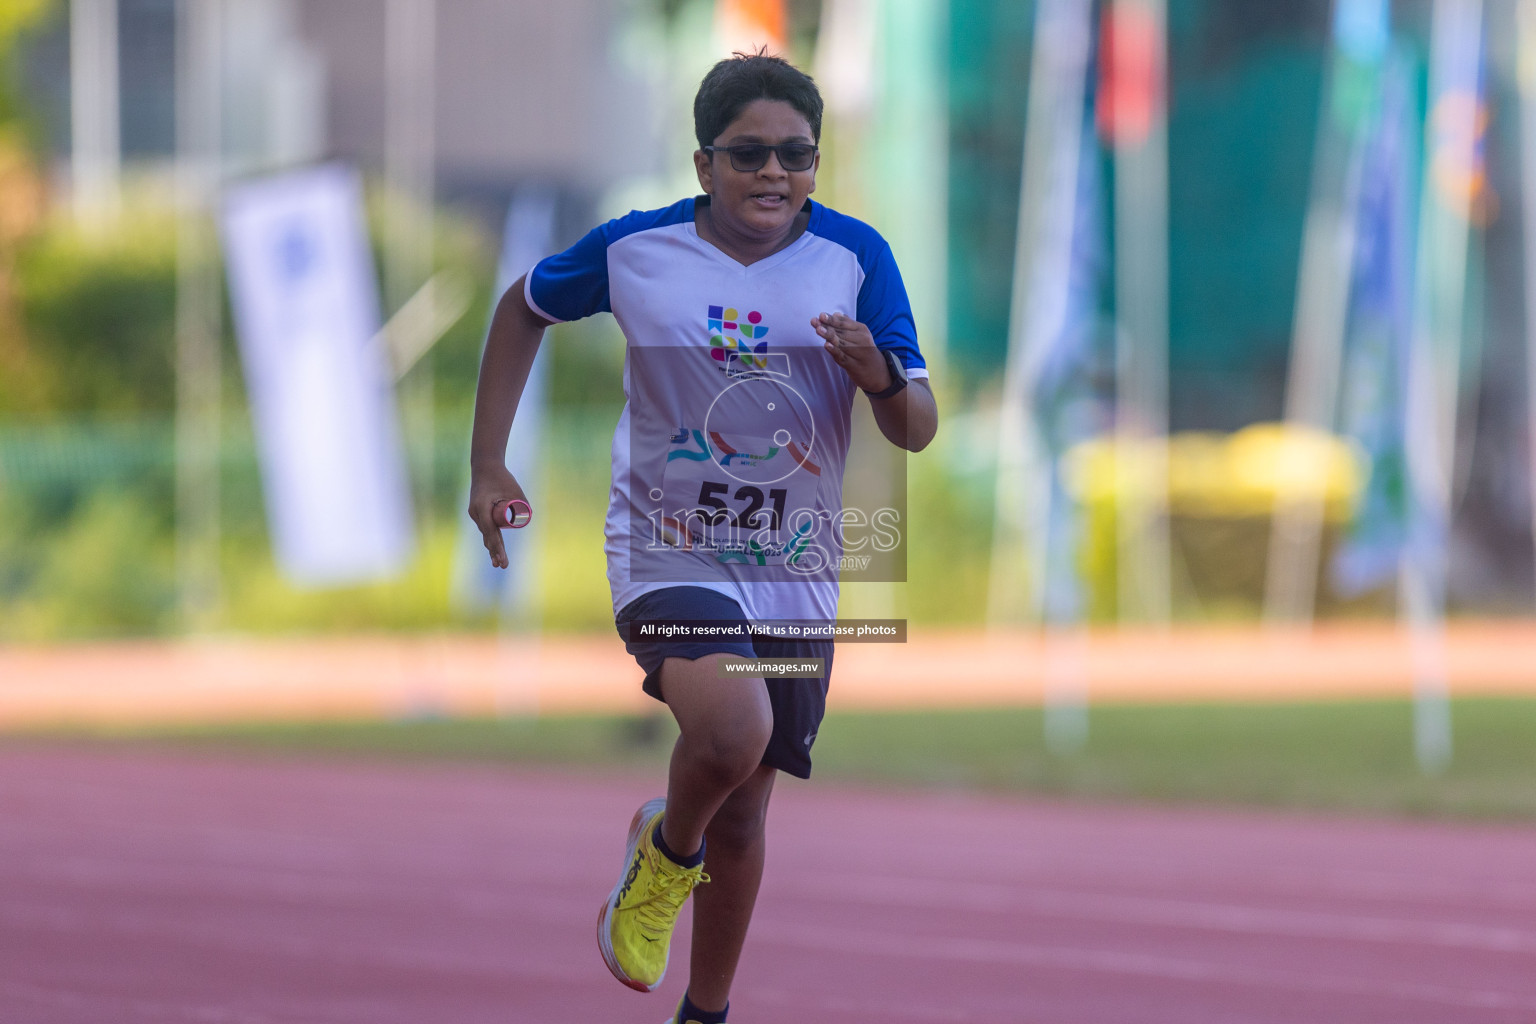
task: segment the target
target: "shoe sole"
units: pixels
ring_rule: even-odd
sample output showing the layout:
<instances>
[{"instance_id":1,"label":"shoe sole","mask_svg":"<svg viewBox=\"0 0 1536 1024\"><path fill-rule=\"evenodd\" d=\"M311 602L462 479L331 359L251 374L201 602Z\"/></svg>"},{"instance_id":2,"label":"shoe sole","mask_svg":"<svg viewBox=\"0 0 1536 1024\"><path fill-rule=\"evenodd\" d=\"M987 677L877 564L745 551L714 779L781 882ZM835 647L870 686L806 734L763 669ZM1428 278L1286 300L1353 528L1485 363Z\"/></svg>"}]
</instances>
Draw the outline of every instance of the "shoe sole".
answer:
<instances>
[{"instance_id":1,"label":"shoe sole","mask_svg":"<svg viewBox=\"0 0 1536 1024\"><path fill-rule=\"evenodd\" d=\"M644 834L645 825L665 809L665 798L655 798L642 805L631 822L626 844L626 851L617 882L600 911L597 924L597 939L604 962L615 978L629 988L642 992L650 992L660 985L661 977L653 984L647 984L629 977L619 965L611 943L611 925L614 903L618 899L639 844ZM668 964L664 961L662 976Z\"/></svg>"}]
</instances>

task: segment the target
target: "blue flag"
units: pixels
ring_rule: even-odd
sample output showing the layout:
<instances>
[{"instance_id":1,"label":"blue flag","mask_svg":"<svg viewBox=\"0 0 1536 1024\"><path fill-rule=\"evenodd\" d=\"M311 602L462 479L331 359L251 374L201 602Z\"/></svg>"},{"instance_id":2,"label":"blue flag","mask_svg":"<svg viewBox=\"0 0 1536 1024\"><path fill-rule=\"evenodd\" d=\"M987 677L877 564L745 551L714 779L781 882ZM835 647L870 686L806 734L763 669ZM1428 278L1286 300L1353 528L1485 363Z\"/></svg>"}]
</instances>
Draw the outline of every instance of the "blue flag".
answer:
<instances>
[{"instance_id":1,"label":"blue flag","mask_svg":"<svg viewBox=\"0 0 1536 1024\"><path fill-rule=\"evenodd\" d=\"M1099 299L1107 271L1101 193L1101 153L1089 117L1082 132L1076 167L1076 180L1066 182L1061 199L1072 208L1070 239L1063 268L1065 300L1059 319L1042 350L1029 400L1037 431L1050 463L1046 526L1049 537L1045 555L1042 613L1046 622L1067 623L1079 621L1085 611L1077 556L1081 543L1082 519L1062 479L1062 459L1070 447L1111 430L1112 410L1095 388L1095 380L1101 376L1099 341Z\"/></svg>"},{"instance_id":2,"label":"blue flag","mask_svg":"<svg viewBox=\"0 0 1536 1024\"><path fill-rule=\"evenodd\" d=\"M1413 327L1413 309L1417 146L1411 58L1395 52L1384 66L1374 120L1365 138L1357 171L1355 260L1352 271L1341 406L1341 433L1356 442L1369 458L1369 482L1331 565L1332 582L1341 596L1355 596L1395 580L1407 536L1410 511L1407 463L1407 370Z\"/></svg>"}]
</instances>

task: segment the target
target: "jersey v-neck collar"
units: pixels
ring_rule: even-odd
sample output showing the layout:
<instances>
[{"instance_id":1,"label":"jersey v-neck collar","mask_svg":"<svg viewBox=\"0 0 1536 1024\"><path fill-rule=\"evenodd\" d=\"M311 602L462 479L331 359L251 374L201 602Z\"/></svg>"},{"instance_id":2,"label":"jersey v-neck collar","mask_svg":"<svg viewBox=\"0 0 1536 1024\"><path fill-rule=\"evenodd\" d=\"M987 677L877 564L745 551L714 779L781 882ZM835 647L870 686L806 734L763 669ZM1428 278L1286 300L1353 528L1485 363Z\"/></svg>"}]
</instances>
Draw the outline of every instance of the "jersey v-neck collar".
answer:
<instances>
[{"instance_id":1,"label":"jersey v-neck collar","mask_svg":"<svg viewBox=\"0 0 1536 1024\"><path fill-rule=\"evenodd\" d=\"M688 237L699 247L713 258L742 272L750 274L766 269L770 269L807 245L819 222L822 208L808 197L801 210L811 213L806 227L796 239L784 248L762 259L745 265L699 234L696 220L697 210L700 200L708 201L708 195L688 199L683 219Z\"/></svg>"}]
</instances>

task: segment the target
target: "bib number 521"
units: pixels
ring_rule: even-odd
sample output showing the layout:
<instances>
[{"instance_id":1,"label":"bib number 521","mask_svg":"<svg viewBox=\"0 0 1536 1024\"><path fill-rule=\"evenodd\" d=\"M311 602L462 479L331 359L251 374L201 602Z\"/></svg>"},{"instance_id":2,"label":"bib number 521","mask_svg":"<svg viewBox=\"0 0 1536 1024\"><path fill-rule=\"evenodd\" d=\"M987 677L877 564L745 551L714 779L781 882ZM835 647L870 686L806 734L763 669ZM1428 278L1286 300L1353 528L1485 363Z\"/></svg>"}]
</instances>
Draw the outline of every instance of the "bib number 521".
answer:
<instances>
[{"instance_id":1,"label":"bib number 521","mask_svg":"<svg viewBox=\"0 0 1536 1024\"><path fill-rule=\"evenodd\" d=\"M730 483L704 480L701 484L698 501L701 511L714 510L705 513L712 522L729 526L736 529L779 531L783 522L787 497L787 488L775 488L768 490L766 496L761 488L750 485L739 486L732 492ZM738 509L727 503L727 498L744 506Z\"/></svg>"}]
</instances>

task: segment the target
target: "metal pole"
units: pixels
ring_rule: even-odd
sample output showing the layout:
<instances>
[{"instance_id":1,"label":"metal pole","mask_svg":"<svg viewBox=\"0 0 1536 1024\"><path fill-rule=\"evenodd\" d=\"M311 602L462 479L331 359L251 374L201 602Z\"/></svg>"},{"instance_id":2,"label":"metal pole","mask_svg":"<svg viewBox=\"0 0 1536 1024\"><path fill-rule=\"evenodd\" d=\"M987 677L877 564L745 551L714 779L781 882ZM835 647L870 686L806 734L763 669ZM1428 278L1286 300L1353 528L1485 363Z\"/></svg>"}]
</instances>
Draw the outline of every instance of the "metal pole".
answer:
<instances>
[{"instance_id":1,"label":"metal pole","mask_svg":"<svg viewBox=\"0 0 1536 1024\"><path fill-rule=\"evenodd\" d=\"M1527 470L1530 490L1532 539L1536 542L1536 0L1520 0L1517 10L1517 56L1521 142L1522 204L1524 224L1526 299L1525 319L1527 387L1528 449Z\"/></svg>"},{"instance_id":2,"label":"metal pole","mask_svg":"<svg viewBox=\"0 0 1536 1024\"><path fill-rule=\"evenodd\" d=\"M88 233L101 234L117 216L119 200L118 192L121 161L117 0L70 0L70 22L71 186L75 218Z\"/></svg>"},{"instance_id":3,"label":"metal pole","mask_svg":"<svg viewBox=\"0 0 1536 1024\"><path fill-rule=\"evenodd\" d=\"M1328 431L1333 428L1338 398L1338 386L1356 238L1354 194L1359 186L1351 180L1351 135L1340 131L1333 98L1340 69L1340 47L1335 43L1328 87L1324 90L1316 133L1310 205L1305 220L1285 403L1285 421L1289 427ZM1322 467L1315 467L1312 476L1319 481L1318 489L1276 495L1265 576L1264 622L1272 627L1311 622L1315 607L1317 570L1323 525Z\"/></svg>"},{"instance_id":4,"label":"metal pole","mask_svg":"<svg viewBox=\"0 0 1536 1024\"><path fill-rule=\"evenodd\" d=\"M433 216L435 145L435 94L436 0L387 0L385 30L386 63L385 206L384 231L385 301L392 316L430 279L433 262ZM414 440L414 465L421 474L417 481L420 508L431 509L435 423L433 404L434 375L431 357L427 352L401 384L408 437Z\"/></svg>"},{"instance_id":5,"label":"metal pole","mask_svg":"<svg viewBox=\"0 0 1536 1024\"><path fill-rule=\"evenodd\" d=\"M1167 438L1168 434L1168 182L1166 116L1166 0L1112 0L1111 15L1118 23L1113 36L1130 44L1132 31L1144 28L1150 50L1147 87L1152 91L1144 132L1117 128L1115 142L1115 289L1117 316L1116 481L1120 617L1166 626L1171 616L1171 556L1168 516Z\"/></svg>"},{"instance_id":6,"label":"metal pole","mask_svg":"<svg viewBox=\"0 0 1536 1024\"><path fill-rule=\"evenodd\" d=\"M1043 614L1052 469L1029 405L1042 354L1060 325L1066 304L1073 210L1060 205L1062 179L1068 196L1076 196L1088 57L1091 45L1091 0L1044 0L1037 9L1017 223L1008 350L1000 408L993 539L987 611L990 626L1040 621Z\"/></svg>"},{"instance_id":7,"label":"metal pole","mask_svg":"<svg viewBox=\"0 0 1536 1024\"><path fill-rule=\"evenodd\" d=\"M1068 328L1073 252L1079 209L1079 184L1093 24L1092 0L1045 0L1037 9L1020 194L1007 361L999 425L997 485L988 617L994 627L1018 620L1042 626L1046 672L1043 726L1047 747L1056 754L1069 754L1081 748L1088 734L1085 635L1078 623L1064 620L1049 598L1052 559L1072 558L1058 549L1065 541L1055 530L1057 454L1044 440L1033 405L1044 362Z\"/></svg>"},{"instance_id":8,"label":"metal pole","mask_svg":"<svg viewBox=\"0 0 1536 1024\"><path fill-rule=\"evenodd\" d=\"M1419 766L1427 773L1439 773L1449 764L1452 752L1448 671L1444 627L1462 341L1472 196L1436 186L1434 166L1472 168L1477 157L1473 120L1482 47L1483 7L1481 0L1436 0L1433 16L1429 94L1432 105L1429 114L1447 129L1426 147L1426 169L1420 207L1414 321L1409 357L1407 403L1407 456L1412 522L1400 569L1400 594L1414 668L1415 746Z\"/></svg>"},{"instance_id":9,"label":"metal pole","mask_svg":"<svg viewBox=\"0 0 1536 1024\"><path fill-rule=\"evenodd\" d=\"M176 544L180 609L183 626L193 630L207 628L214 621L220 596L220 481L222 288L211 221L220 186L222 114L220 63L223 0L179 0L177 8L176 142L176 186L178 210L175 329L177 377L175 435L176 461Z\"/></svg>"}]
</instances>

